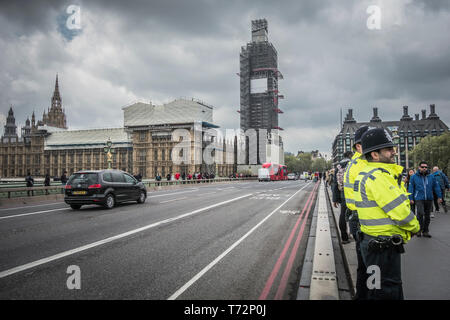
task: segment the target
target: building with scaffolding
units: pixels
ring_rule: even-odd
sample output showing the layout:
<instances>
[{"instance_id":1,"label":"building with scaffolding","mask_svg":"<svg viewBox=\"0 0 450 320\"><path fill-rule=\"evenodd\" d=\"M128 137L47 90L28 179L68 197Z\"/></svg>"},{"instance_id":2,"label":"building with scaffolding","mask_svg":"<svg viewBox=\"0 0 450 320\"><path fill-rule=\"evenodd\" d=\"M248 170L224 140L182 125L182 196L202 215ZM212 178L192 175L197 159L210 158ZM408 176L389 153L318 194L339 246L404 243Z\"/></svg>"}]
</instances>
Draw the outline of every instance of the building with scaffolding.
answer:
<instances>
[{"instance_id":1,"label":"building with scaffolding","mask_svg":"<svg viewBox=\"0 0 450 320\"><path fill-rule=\"evenodd\" d=\"M250 164L261 164L265 162L271 162L284 163L283 145L281 137L279 135L279 131L284 129L279 127L278 115L283 113L279 107L279 99L284 99L283 95L279 95L278 84L278 80L283 79L282 73L278 70L278 59L277 52L273 44L268 41L268 24L266 19L260 19L251 21L251 28L252 36L251 41L241 48L240 59L240 111L240 127L245 132L252 129L256 131L257 140L250 142L247 136L247 163ZM256 158L249 150L257 150ZM252 148L252 143L256 143L256 148Z\"/></svg>"}]
</instances>

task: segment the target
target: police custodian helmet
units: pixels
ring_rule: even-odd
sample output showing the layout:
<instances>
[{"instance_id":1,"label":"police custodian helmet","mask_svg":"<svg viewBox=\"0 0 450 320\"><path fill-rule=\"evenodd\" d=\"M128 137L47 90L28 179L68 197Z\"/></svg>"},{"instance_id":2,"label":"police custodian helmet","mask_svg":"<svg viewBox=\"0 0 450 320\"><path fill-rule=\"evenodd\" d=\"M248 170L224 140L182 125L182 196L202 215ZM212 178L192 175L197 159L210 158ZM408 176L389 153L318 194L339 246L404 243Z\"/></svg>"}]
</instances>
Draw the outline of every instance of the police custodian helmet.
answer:
<instances>
[{"instance_id":1,"label":"police custodian helmet","mask_svg":"<svg viewBox=\"0 0 450 320\"><path fill-rule=\"evenodd\" d=\"M354 138L354 144L360 144L361 142L362 135L368 130L369 130L369 126L365 125L363 126L362 126L355 131Z\"/></svg>"},{"instance_id":2,"label":"police custodian helmet","mask_svg":"<svg viewBox=\"0 0 450 320\"><path fill-rule=\"evenodd\" d=\"M395 145L390 135L385 129L381 128L374 128L369 130L368 130L363 134L361 138L361 142L363 154L365 154L384 148L394 147Z\"/></svg>"}]
</instances>

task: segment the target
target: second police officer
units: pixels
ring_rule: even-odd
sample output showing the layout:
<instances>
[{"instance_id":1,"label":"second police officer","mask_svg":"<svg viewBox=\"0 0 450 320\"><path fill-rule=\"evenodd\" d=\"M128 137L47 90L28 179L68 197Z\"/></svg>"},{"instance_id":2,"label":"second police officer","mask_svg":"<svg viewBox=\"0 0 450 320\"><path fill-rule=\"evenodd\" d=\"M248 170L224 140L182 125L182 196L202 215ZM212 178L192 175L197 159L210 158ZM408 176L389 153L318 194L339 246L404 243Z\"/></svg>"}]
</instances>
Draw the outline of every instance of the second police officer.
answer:
<instances>
[{"instance_id":1,"label":"second police officer","mask_svg":"<svg viewBox=\"0 0 450 320\"><path fill-rule=\"evenodd\" d=\"M361 137L369 128L368 126L361 126L355 133L355 140L353 148L355 152L350 162L347 166L344 175L344 190L345 200L349 213L349 223L350 231L356 241L357 265L356 293L354 299L357 300L363 300L367 298L367 288L366 283L367 277L366 268L364 265L360 251L360 240L358 235L359 231L359 224L353 192L353 187L355 179L358 175L365 167L367 163L362 154Z\"/></svg>"},{"instance_id":2,"label":"second police officer","mask_svg":"<svg viewBox=\"0 0 450 320\"><path fill-rule=\"evenodd\" d=\"M368 162L366 167L359 173L354 184L354 198L361 230L361 240L360 245L362 258L364 263L371 275L367 282L368 288L367 299L404 299L401 276L401 255L404 251L403 244L408 242L413 234L418 232L420 228L418 220L410 209L409 199L405 189L401 187L401 175L404 168L395 163L396 152L392 138L386 130L379 128L367 130L363 135L361 141L363 154ZM376 280L369 286L369 280Z\"/></svg>"}]
</instances>

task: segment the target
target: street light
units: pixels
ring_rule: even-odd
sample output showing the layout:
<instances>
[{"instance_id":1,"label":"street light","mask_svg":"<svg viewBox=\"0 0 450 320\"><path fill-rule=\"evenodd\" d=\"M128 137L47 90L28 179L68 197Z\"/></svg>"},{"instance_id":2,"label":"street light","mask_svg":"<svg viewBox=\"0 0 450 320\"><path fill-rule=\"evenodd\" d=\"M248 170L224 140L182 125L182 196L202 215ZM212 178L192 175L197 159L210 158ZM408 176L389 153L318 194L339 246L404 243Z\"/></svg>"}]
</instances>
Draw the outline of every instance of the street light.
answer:
<instances>
[{"instance_id":1,"label":"street light","mask_svg":"<svg viewBox=\"0 0 450 320\"><path fill-rule=\"evenodd\" d=\"M400 162L400 138L398 134L398 130L396 129L394 129L391 131L393 136L393 141L396 146L397 150L397 154L396 161L398 165Z\"/></svg>"},{"instance_id":2,"label":"street light","mask_svg":"<svg viewBox=\"0 0 450 320\"><path fill-rule=\"evenodd\" d=\"M114 148L112 148L112 142L110 138L109 137L107 143L106 141L106 145L104 148L104 153L106 154L107 158L108 165L108 169L112 169L112 167L111 165L113 160L112 159L112 154L116 153Z\"/></svg>"}]
</instances>

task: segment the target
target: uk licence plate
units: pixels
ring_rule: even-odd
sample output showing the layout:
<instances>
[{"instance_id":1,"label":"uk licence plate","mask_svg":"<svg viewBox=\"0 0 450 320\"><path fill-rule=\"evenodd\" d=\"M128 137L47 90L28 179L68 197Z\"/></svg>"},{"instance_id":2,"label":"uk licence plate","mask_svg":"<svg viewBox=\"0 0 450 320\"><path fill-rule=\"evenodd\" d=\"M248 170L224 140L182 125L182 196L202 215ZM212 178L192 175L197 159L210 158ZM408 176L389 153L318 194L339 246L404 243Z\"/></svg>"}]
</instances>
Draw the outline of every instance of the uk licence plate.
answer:
<instances>
[{"instance_id":1,"label":"uk licence plate","mask_svg":"<svg viewBox=\"0 0 450 320\"><path fill-rule=\"evenodd\" d=\"M83 195L87 194L87 191L73 191L73 195Z\"/></svg>"}]
</instances>

